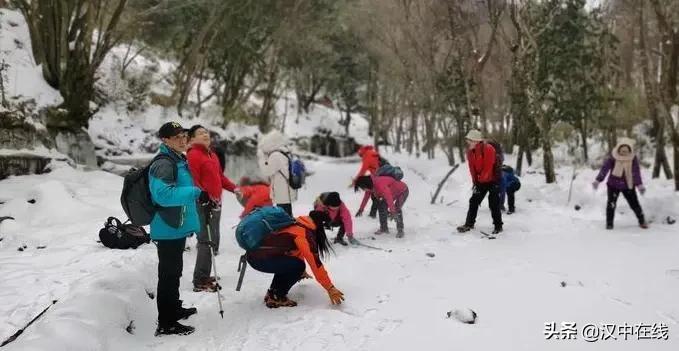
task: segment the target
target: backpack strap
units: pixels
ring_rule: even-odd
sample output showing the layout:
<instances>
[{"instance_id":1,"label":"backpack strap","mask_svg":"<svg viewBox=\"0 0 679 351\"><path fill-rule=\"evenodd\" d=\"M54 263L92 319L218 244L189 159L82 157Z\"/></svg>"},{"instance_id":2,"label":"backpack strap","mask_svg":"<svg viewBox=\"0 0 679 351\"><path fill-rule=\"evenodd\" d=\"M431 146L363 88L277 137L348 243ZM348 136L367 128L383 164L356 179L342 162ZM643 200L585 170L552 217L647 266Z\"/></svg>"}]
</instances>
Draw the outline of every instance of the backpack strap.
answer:
<instances>
[{"instance_id":1,"label":"backpack strap","mask_svg":"<svg viewBox=\"0 0 679 351\"><path fill-rule=\"evenodd\" d=\"M120 220L115 217L111 217L113 216L109 217L108 218L105 223L105 226L114 226L117 228L123 228L123 224Z\"/></svg>"},{"instance_id":2,"label":"backpack strap","mask_svg":"<svg viewBox=\"0 0 679 351\"><path fill-rule=\"evenodd\" d=\"M165 159L171 161L174 166L173 169L173 179L176 183L178 174L177 165L177 161L175 158L168 154L164 153L159 153L154 157L149 165L149 168L155 162L161 159Z\"/></svg>"}]
</instances>

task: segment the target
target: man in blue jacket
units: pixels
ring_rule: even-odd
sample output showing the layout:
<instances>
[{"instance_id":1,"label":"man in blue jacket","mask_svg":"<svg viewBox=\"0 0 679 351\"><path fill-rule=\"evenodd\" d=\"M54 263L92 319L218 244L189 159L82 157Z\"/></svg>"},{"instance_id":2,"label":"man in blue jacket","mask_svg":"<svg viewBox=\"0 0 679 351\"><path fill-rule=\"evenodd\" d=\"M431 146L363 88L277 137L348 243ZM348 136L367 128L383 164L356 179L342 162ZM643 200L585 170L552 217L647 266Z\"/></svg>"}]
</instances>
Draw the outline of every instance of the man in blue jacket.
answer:
<instances>
[{"instance_id":1,"label":"man in blue jacket","mask_svg":"<svg viewBox=\"0 0 679 351\"><path fill-rule=\"evenodd\" d=\"M200 225L196 204L198 199L204 197L199 188L195 186L187 165L186 158L182 153L187 150L187 132L181 125L175 122L168 122L159 129L158 135L162 142L159 152L170 157L158 158L149 167L149 187L153 202L160 207L151 221L151 239L157 243L158 257L158 281L157 292L158 326L155 336L171 334L180 335L190 335L195 329L177 322L181 319L185 319L198 311L194 308L182 308L179 296L179 288L183 267L182 258L187 237L200 230Z\"/></svg>"}]
</instances>

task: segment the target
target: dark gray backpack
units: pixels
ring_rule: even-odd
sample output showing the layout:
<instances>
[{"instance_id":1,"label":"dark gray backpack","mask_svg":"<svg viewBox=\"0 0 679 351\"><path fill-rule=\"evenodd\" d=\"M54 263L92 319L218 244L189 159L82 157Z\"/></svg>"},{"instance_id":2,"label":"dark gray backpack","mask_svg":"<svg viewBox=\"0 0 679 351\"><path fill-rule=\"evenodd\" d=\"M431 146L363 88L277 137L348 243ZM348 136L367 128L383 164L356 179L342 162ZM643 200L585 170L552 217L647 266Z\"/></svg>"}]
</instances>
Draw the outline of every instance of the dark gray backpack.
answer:
<instances>
[{"instance_id":1,"label":"dark gray backpack","mask_svg":"<svg viewBox=\"0 0 679 351\"><path fill-rule=\"evenodd\" d=\"M132 224L138 226L149 225L153 218L159 207L152 201L149 185L149 170L151 165L156 161L160 159L165 159L169 160L175 165L174 170L174 179L177 179L177 174L176 161L169 155L161 153L155 156L153 160L145 167L138 169L133 168L125 175L121 197L121 204L125 213Z\"/></svg>"}]
</instances>

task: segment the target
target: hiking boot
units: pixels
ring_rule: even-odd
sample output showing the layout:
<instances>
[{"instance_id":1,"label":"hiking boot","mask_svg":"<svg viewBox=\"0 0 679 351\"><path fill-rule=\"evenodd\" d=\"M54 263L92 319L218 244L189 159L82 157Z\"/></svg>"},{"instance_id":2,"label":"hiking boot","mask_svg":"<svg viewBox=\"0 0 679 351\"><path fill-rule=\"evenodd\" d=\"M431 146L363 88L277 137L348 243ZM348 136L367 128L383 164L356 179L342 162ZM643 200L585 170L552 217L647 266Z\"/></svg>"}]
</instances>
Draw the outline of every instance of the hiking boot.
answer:
<instances>
[{"instance_id":1,"label":"hiking boot","mask_svg":"<svg viewBox=\"0 0 679 351\"><path fill-rule=\"evenodd\" d=\"M612 230L614 228L613 224L607 224L606 227L607 230Z\"/></svg>"},{"instance_id":2,"label":"hiking boot","mask_svg":"<svg viewBox=\"0 0 679 351\"><path fill-rule=\"evenodd\" d=\"M491 233L494 235L496 235L502 232L503 230L502 226L495 226L494 230Z\"/></svg>"},{"instance_id":3,"label":"hiking boot","mask_svg":"<svg viewBox=\"0 0 679 351\"><path fill-rule=\"evenodd\" d=\"M215 292L218 290L218 286L215 281L210 281L210 278L204 278L198 283L194 283L194 286L193 291L196 292Z\"/></svg>"},{"instance_id":4,"label":"hiking boot","mask_svg":"<svg viewBox=\"0 0 679 351\"><path fill-rule=\"evenodd\" d=\"M396 235L395 237L398 238L403 238L404 236L404 232L403 230L399 230Z\"/></svg>"},{"instance_id":5,"label":"hiking boot","mask_svg":"<svg viewBox=\"0 0 679 351\"><path fill-rule=\"evenodd\" d=\"M337 236L333 241L333 243L338 244L340 244L344 246L348 246L348 244L344 239L344 238Z\"/></svg>"},{"instance_id":6,"label":"hiking boot","mask_svg":"<svg viewBox=\"0 0 679 351\"><path fill-rule=\"evenodd\" d=\"M155 332L155 336L168 335L187 335L192 334L195 330L195 328L191 326L186 326L181 324L177 322L175 322L167 326L158 326Z\"/></svg>"},{"instance_id":7,"label":"hiking boot","mask_svg":"<svg viewBox=\"0 0 679 351\"><path fill-rule=\"evenodd\" d=\"M293 307L297 306L297 302L290 299L285 296L278 296L269 290L265 298L265 305L269 308L289 307Z\"/></svg>"},{"instance_id":8,"label":"hiking boot","mask_svg":"<svg viewBox=\"0 0 679 351\"><path fill-rule=\"evenodd\" d=\"M180 307L179 311L177 313L179 319L184 320L188 319L192 315L197 313L197 308L193 307L189 308L186 308Z\"/></svg>"},{"instance_id":9,"label":"hiking boot","mask_svg":"<svg viewBox=\"0 0 679 351\"><path fill-rule=\"evenodd\" d=\"M460 234L461 233L467 232L473 229L474 227L473 225L469 225L465 224L466 225L459 226L458 225L457 230Z\"/></svg>"},{"instance_id":10,"label":"hiking boot","mask_svg":"<svg viewBox=\"0 0 679 351\"><path fill-rule=\"evenodd\" d=\"M353 237L349 237L349 239L348 240L350 244L355 245L360 245L360 242L356 239Z\"/></svg>"},{"instance_id":11,"label":"hiking boot","mask_svg":"<svg viewBox=\"0 0 679 351\"><path fill-rule=\"evenodd\" d=\"M389 234L389 230L387 229L380 229L374 232L375 235Z\"/></svg>"},{"instance_id":12,"label":"hiking boot","mask_svg":"<svg viewBox=\"0 0 679 351\"><path fill-rule=\"evenodd\" d=\"M511 214L515 213L515 209L509 209L506 213L507 215L511 215Z\"/></svg>"},{"instance_id":13,"label":"hiking boot","mask_svg":"<svg viewBox=\"0 0 679 351\"><path fill-rule=\"evenodd\" d=\"M648 229L649 227L648 223L645 222L640 224L639 223L639 227L643 229Z\"/></svg>"}]
</instances>

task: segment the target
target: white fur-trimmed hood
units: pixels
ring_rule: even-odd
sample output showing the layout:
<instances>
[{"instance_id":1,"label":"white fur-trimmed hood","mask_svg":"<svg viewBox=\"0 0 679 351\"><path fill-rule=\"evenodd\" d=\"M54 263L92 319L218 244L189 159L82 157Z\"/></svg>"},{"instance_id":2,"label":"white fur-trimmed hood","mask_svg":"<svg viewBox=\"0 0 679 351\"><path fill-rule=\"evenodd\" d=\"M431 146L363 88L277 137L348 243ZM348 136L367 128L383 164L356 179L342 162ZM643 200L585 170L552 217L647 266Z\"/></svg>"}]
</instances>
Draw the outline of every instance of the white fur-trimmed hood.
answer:
<instances>
[{"instance_id":1,"label":"white fur-trimmed hood","mask_svg":"<svg viewBox=\"0 0 679 351\"><path fill-rule=\"evenodd\" d=\"M290 142L288 138L280 132L276 131L273 131L261 136L258 142L258 147L263 153L268 154L275 150L290 151L288 146Z\"/></svg>"}]
</instances>

